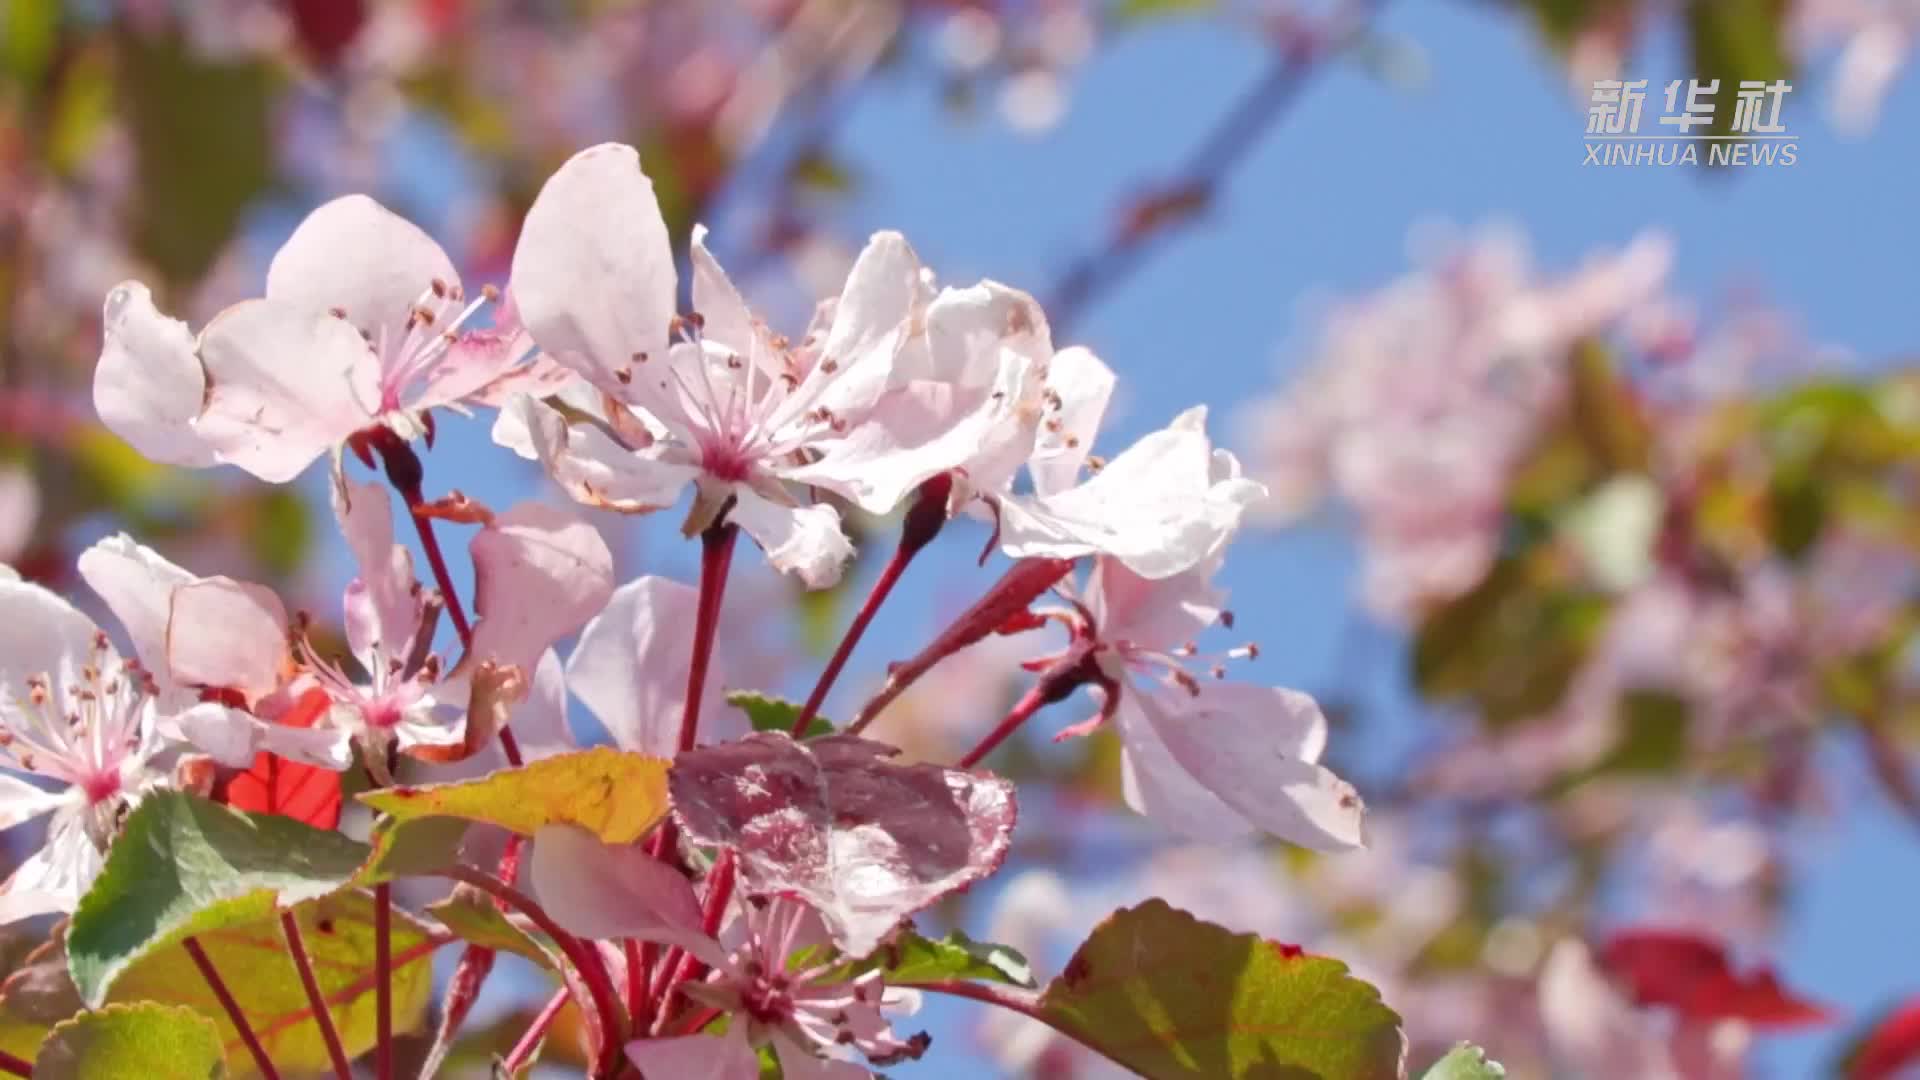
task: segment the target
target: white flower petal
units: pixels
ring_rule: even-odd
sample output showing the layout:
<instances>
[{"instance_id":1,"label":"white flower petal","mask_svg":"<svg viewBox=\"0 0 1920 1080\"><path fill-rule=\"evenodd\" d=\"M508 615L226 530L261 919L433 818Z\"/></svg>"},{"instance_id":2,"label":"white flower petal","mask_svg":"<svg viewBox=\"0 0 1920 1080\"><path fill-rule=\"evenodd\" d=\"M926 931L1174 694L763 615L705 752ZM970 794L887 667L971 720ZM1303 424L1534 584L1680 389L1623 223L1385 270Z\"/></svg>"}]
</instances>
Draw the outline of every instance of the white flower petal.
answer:
<instances>
[{"instance_id":1,"label":"white flower petal","mask_svg":"<svg viewBox=\"0 0 1920 1080\"><path fill-rule=\"evenodd\" d=\"M651 856L638 844L608 845L576 825L543 826L534 837L530 873L535 894L550 915L565 929L587 939L634 938L681 946L711 965L725 960L718 942L703 932L701 906L684 874Z\"/></svg>"},{"instance_id":2,"label":"white flower petal","mask_svg":"<svg viewBox=\"0 0 1920 1080\"><path fill-rule=\"evenodd\" d=\"M334 513L358 568L359 601L349 605L363 617L348 619L349 643L356 656L369 657L376 643L388 659L404 655L422 622L421 600L414 591L416 581L410 551L395 542L391 494L383 484L363 483L342 478L333 488Z\"/></svg>"},{"instance_id":3,"label":"white flower petal","mask_svg":"<svg viewBox=\"0 0 1920 1080\"><path fill-rule=\"evenodd\" d=\"M7 695L24 695L23 681L31 676L60 673L63 660L71 658L76 666L89 658L98 630L92 621L65 600L39 585L17 580L0 580L0 691Z\"/></svg>"},{"instance_id":4,"label":"white flower petal","mask_svg":"<svg viewBox=\"0 0 1920 1080\"><path fill-rule=\"evenodd\" d=\"M413 307L426 297L436 279L452 289L460 286L457 272L445 252L420 228L364 195L356 194L334 199L311 212L277 252L267 272L266 297L318 315L336 308L345 312L347 322L380 341L383 333L391 340L401 333Z\"/></svg>"},{"instance_id":5,"label":"white flower petal","mask_svg":"<svg viewBox=\"0 0 1920 1080\"><path fill-rule=\"evenodd\" d=\"M88 835L79 803L72 803L69 809L53 815L44 847L22 861L0 889L0 926L39 915L71 913L104 864L104 858Z\"/></svg>"},{"instance_id":6,"label":"white flower petal","mask_svg":"<svg viewBox=\"0 0 1920 1080\"><path fill-rule=\"evenodd\" d=\"M459 666L465 671L484 660L514 666L530 678L542 654L562 637L577 630L603 609L613 591L612 555L596 528L560 507L526 502L498 515L472 539L469 549L475 573L474 622L471 647Z\"/></svg>"},{"instance_id":7,"label":"white flower petal","mask_svg":"<svg viewBox=\"0 0 1920 1080\"><path fill-rule=\"evenodd\" d=\"M103 349L94 373L93 396L95 409L106 426L144 456L160 463L204 468L215 463L214 453L192 426L203 405L205 381L192 334L186 324L158 313L147 286L130 280L114 287L107 295L103 309Z\"/></svg>"},{"instance_id":8,"label":"white flower petal","mask_svg":"<svg viewBox=\"0 0 1920 1080\"><path fill-rule=\"evenodd\" d=\"M566 683L624 750L665 757L675 754L684 704L698 596L695 588L663 578L647 575L618 588L603 610L583 630L566 667ZM738 710L725 706L723 686L727 685L725 650L716 648L701 702L700 742L719 742L745 733L746 725ZM720 640L729 639L723 625Z\"/></svg>"},{"instance_id":9,"label":"white flower petal","mask_svg":"<svg viewBox=\"0 0 1920 1080\"><path fill-rule=\"evenodd\" d=\"M1129 689L1124 691L1113 721L1123 747L1122 767L1123 795L1130 808L1173 831L1191 838L1216 843L1249 834L1253 830L1244 817L1195 780L1172 756L1145 715L1147 704Z\"/></svg>"},{"instance_id":10,"label":"white flower petal","mask_svg":"<svg viewBox=\"0 0 1920 1080\"><path fill-rule=\"evenodd\" d=\"M1076 347L1060 351L1049 361L1046 385L1061 404L1040 428L1029 469L1033 477L1035 491L1042 496L1066 490L1078 483L1080 470L1092 448L1117 380L1113 371L1087 349Z\"/></svg>"},{"instance_id":11,"label":"white flower petal","mask_svg":"<svg viewBox=\"0 0 1920 1080\"><path fill-rule=\"evenodd\" d=\"M12 775L0 773L0 830L9 829L52 811L71 798L66 791L49 791Z\"/></svg>"},{"instance_id":12,"label":"white flower petal","mask_svg":"<svg viewBox=\"0 0 1920 1080\"><path fill-rule=\"evenodd\" d=\"M287 614L278 596L265 587L216 576L174 589L166 631L167 670L174 681L182 685L236 689L253 701L274 691L289 663Z\"/></svg>"},{"instance_id":13,"label":"white flower petal","mask_svg":"<svg viewBox=\"0 0 1920 1080\"><path fill-rule=\"evenodd\" d=\"M691 1035L630 1041L624 1047L629 1061L646 1077L670 1077L679 1080L758 1080L760 1069L758 1056L746 1039L743 1025L733 1025L725 1035Z\"/></svg>"},{"instance_id":14,"label":"white flower petal","mask_svg":"<svg viewBox=\"0 0 1920 1080\"><path fill-rule=\"evenodd\" d=\"M608 142L574 154L546 183L526 215L512 263L511 288L523 324L545 352L614 393L621 387L614 373L630 365L637 353L660 354L665 350L676 301L677 275L665 225L651 184L633 147Z\"/></svg>"},{"instance_id":15,"label":"white flower petal","mask_svg":"<svg viewBox=\"0 0 1920 1080\"><path fill-rule=\"evenodd\" d=\"M141 664L164 686L171 682L166 653L166 628L170 615L173 590L201 580L125 534L117 534L96 543L78 557L78 571L90 588L104 601L124 629Z\"/></svg>"},{"instance_id":16,"label":"white flower petal","mask_svg":"<svg viewBox=\"0 0 1920 1080\"><path fill-rule=\"evenodd\" d=\"M224 462L234 464L268 482L287 482L332 446L373 421L370 409L377 403L377 359L355 329L343 319L270 300L250 300L236 305L218 315L201 336L201 356L210 385L197 429Z\"/></svg>"},{"instance_id":17,"label":"white flower petal","mask_svg":"<svg viewBox=\"0 0 1920 1080\"><path fill-rule=\"evenodd\" d=\"M496 424L496 442L504 437L510 446L523 435L551 478L572 497L583 504L628 513L647 513L675 504L685 486L699 474L699 467L670 460L668 452L659 444L633 452L615 442L606 432L591 424L570 424L557 410L529 396L518 397L501 411L505 432Z\"/></svg>"},{"instance_id":18,"label":"white flower petal","mask_svg":"<svg viewBox=\"0 0 1920 1080\"><path fill-rule=\"evenodd\" d=\"M782 572L795 573L810 590L828 587L836 583L855 550L842 531L838 514L830 505L786 506L772 501L740 483L732 488L737 500L727 518L737 524L763 548L770 563Z\"/></svg>"},{"instance_id":19,"label":"white flower petal","mask_svg":"<svg viewBox=\"0 0 1920 1080\"><path fill-rule=\"evenodd\" d=\"M1281 839L1316 850L1339 851L1364 846L1363 805L1353 787L1316 763L1326 741L1326 720L1312 697L1298 691L1231 683L1202 683L1198 693L1186 699L1181 691L1142 701L1143 711L1172 758L1201 785L1257 827Z\"/></svg>"},{"instance_id":20,"label":"white flower petal","mask_svg":"<svg viewBox=\"0 0 1920 1080\"><path fill-rule=\"evenodd\" d=\"M1003 549L1012 557L1075 557L1096 553L1112 555L1144 578L1158 579L1187 570L1220 551L1237 528L1247 505L1264 491L1257 483L1239 478L1213 484L1213 454L1205 434L1183 424L1185 419L1144 437L1083 484L1049 496L1006 496L1000 505Z\"/></svg>"}]
</instances>

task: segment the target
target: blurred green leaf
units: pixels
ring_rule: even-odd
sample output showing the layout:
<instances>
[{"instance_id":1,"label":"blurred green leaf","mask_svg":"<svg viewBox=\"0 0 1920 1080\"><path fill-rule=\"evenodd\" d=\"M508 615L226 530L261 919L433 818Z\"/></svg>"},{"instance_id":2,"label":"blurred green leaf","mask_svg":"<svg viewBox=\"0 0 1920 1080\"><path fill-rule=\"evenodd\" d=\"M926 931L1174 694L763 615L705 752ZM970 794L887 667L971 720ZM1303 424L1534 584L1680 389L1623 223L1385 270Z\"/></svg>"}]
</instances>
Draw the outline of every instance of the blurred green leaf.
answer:
<instances>
[{"instance_id":1,"label":"blurred green leaf","mask_svg":"<svg viewBox=\"0 0 1920 1080\"><path fill-rule=\"evenodd\" d=\"M272 179L269 119L272 72L264 60L229 61L200 58L178 39L127 32L118 36L121 106L134 142L140 202L133 232L137 249L176 287L199 280L234 235L245 211Z\"/></svg>"},{"instance_id":2,"label":"blurred green leaf","mask_svg":"<svg viewBox=\"0 0 1920 1080\"><path fill-rule=\"evenodd\" d=\"M1174 16L1206 14L1219 8L1219 0L1115 0L1109 10L1109 16L1116 26L1128 26L1152 19Z\"/></svg>"},{"instance_id":3,"label":"blurred green leaf","mask_svg":"<svg viewBox=\"0 0 1920 1080\"><path fill-rule=\"evenodd\" d=\"M1497 1062L1489 1060L1484 1049L1464 1042L1457 1045L1423 1074L1423 1080L1497 1080L1507 1075L1504 1067Z\"/></svg>"},{"instance_id":4,"label":"blurred green leaf","mask_svg":"<svg viewBox=\"0 0 1920 1080\"><path fill-rule=\"evenodd\" d=\"M0 9L0 71L8 80L30 89L36 86L52 57L57 40L62 5L52 0L8 0Z\"/></svg>"},{"instance_id":5,"label":"blurred green leaf","mask_svg":"<svg viewBox=\"0 0 1920 1080\"><path fill-rule=\"evenodd\" d=\"M790 734L799 716L799 706L792 702L753 691L734 691L727 694L726 700L746 713L753 730L757 732L775 731ZM812 738L833 733L835 726L832 722L816 715L809 722L802 738Z\"/></svg>"},{"instance_id":6,"label":"blurred green leaf","mask_svg":"<svg viewBox=\"0 0 1920 1080\"><path fill-rule=\"evenodd\" d=\"M1791 77L1793 69L1786 50L1784 36L1788 7L1786 0L1710 0L1685 5L1692 63L1691 74L1701 80L1719 80L1710 134L1731 134L1739 83L1743 80L1769 81ZM1781 116L1789 116L1794 95L1790 94Z\"/></svg>"},{"instance_id":7,"label":"blurred green leaf","mask_svg":"<svg viewBox=\"0 0 1920 1080\"><path fill-rule=\"evenodd\" d=\"M67 66L51 109L46 138L45 156L50 168L61 175L72 175L86 163L96 148L99 135L106 131L112 118L115 91L111 54L103 48L88 48L79 52Z\"/></svg>"},{"instance_id":8,"label":"blurred green leaf","mask_svg":"<svg viewBox=\"0 0 1920 1080\"><path fill-rule=\"evenodd\" d=\"M251 494L249 501L252 523L246 534L253 556L271 573L284 576L293 574L301 567L310 551L313 532L310 507L297 491L289 487L271 487Z\"/></svg>"},{"instance_id":9,"label":"blurred green leaf","mask_svg":"<svg viewBox=\"0 0 1920 1080\"><path fill-rule=\"evenodd\" d=\"M1414 644L1414 674L1417 687L1430 698L1474 704L1487 726L1497 729L1541 716L1560 700L1610 615L1611 603L1599 593L1557 581L1557 576L1538 572L1551 563L1540 554L1502 559L1477 588L1431 612L1418 629Z\"/></svg>"}]
</instances>

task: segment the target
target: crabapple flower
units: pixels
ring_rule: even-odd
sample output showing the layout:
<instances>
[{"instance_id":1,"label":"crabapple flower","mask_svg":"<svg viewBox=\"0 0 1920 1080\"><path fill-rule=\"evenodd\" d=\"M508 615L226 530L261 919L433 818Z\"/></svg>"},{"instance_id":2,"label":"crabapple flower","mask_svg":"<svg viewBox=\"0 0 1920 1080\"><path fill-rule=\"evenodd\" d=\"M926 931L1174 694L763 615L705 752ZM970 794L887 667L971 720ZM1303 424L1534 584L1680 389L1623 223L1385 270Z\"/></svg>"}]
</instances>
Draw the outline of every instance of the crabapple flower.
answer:
<instances>
[{"instance_id":1,"label":"crabapple flower","mask_svg":"<svg viewBox=\"0 0 1920 1080\"><path fill-rule=\"evenodd\" d=\"M332 703L324 722L314 729L288 728L236 710L216 719L223 727L195 732L195 740L225 764L241 766L262 750L307 763L343 770L352 763L355 742L370 748L369 761L383 761L389 748L433 760L460 759L479 749L473 705L509 686L524 691L553 642L578 628L604 605L612 590L611 554L593 528L553 508L528 503L491 518L469 545L477 576L472 644L453 671L445 672L431 645L439 603L415 578L410 552L394 540L391 499L383 487L343 479L335 488L335 514L360 570L342 597L347 643L367 680L361 681L316 651L303 634L289 633L285 613L267 590L226 581L219 591L183 591L174 598L174 620L185 606L200 620L236 628L214 646L169 637L171 669L196 684L227 687L257 685L262 672L295 663L281 658L293 637L300 679L325 691ZM503 684L508 668L520 673Z\"/></svg>"},{"instance_id":2,"label":"crabapple flower","mask_svg":"<svg viewBox=\"0 0 1920 1080\"><path fill-rule=\"evenodd\" d=\"M1205 410L1190 410L1104 464L1090 455L1116 379L1108 367L1085 348L1054 349L1045 315L1029 295L988 280L970 288L942 290L925 311L925 331L898 360L890 390L812 465L802 467L792 478L833 487L873 513L885 513L928 478L948 470L956 475L951 502L982 508L997 521L1002 549L1012 558L1113 555L1144 576L1157 578L1180 572L1219 550L1249 504L1265 496L1263 487L1242 477L1232 457L1214 450L1204 431ZM1025 465L1032 490L1015 492L1016 478ZM1081 481L1089 465L1096 474Z\"/></svg>"},{"instance_id":3,"label":"crabapple flower","mask_svg":"<svg viewBox=\"0 0 1920 1080\"><path fill-rule=\"evenodd\" d=\"M1314 700L1300 691L1219 681L1225 668L1215 664L1206 680L1187 668L1196 656L1193 638L1212 625L1232 621L1224 608L1224 594L1209 583L1217 561L1156 582L1139 576L1114 557L1098 559L1073 613L1055 613L1072 627L1076 643L1068 653L1095 667L1088 680L1101 700L1100 715L1062 734L1082 734L1111 718L1122 743L1124 794L1130 806L1180 832L1199 839L1217 840L1260 830L1308 848L1338 852L1363 845L1363 805L1353 787L1318 763L1326 744L1327 722ZM1249 645L1226 654L1235 658L1253 655L1257 650Z\"/></svg>"},{"instance_id":4,"label":"crabapple flower","mask_svg":"<svg viewBox=\"0 0 1920 1080\"><path fill-rule=\"evenodd\" d=\"M530 209L514 256L512 284L525 325L544 352L583 375L634 416L629 425L570 425L563 414L528 397L518 400L508 430L524 430L528 438L496 437L542 465L576 500L634 514L671 506L689 484L697 491L686 529L691 535L725 515L755 539L775 566L816 588L833 584L852 551L832 507L803 503L788 486L794 469L842 437L846 414L866 408L881 393L923 293L922 271L912 250L898 234L876 234L854 265L844 291L818 336L796 345L772 333L752 313L704 245L704 230L696 229L692 244L694 318L677 320L673 311L677 275L657 201L633 148L609 143L577 153L551 177ZM814 469L806 482L837 489L834 478Z\"/></svg>"},{"instance_id":5,"label":"crabapple flower","mask_svg":"<svg viewBox=\"0 0 1920 1080\"><path fill-rule=\"evenodd\" d=\"M313 461L364 429L385 426L407 440L431 432L429 409L492 399L524 366L526 340L512 323L476 332L465 325L493 293L469 300L446 253L420 229L363 195L333 199L309 214L271 261L264 297L243 301L216 315L196 338L184 323L160 314L144 284L125 282L109 292L103 309L104 345L94 382L95 407L108 427L154 461L196 467L228 462L272 483L291 481Z\"/></svg>"},{"instance_id":6,"label":"crabapple flower","mask_svg":"<svg viewBox=\"0 0 1920 1080\"><path fill-rule=\"evenodd\" d=\"M150 791L169 779L155 759L167 748L160 734L155 679L136 661L123 660L104 632L65 600L8 572L0 575L0 767L10 771L0 775L0 828L10 828L51 813L45 845L26 859L0 888L0 925L41 914L70 912L99 872L124 816ZM63 786L54 791L11 774L28 774ZM210 704L191 708L218 711L224 707Z\"/></svg>"},{"instance_id":7,"label":"crabapple flower","mask_svg":"<svg viewBox=\"0 0 1920 1080\"><path fill-rule=\"evenodd\" d=\"M854 1055L881 1066L919 1057L930 1041L923 1033L903 1039L893 1033L887 1014L916 1011L917 993L887 988L878 969L847 977L845 958L834 951L820 914L790 894L739 901L739 916L717 937L703 930L700 905L687 878L635 845L607 845L573 826L548 826L535 836L531 870L534 887L544 907L565 930L594 939L629 938L682 947L712 969L704 979L681 987L690 1000L729 1014L728 1034L633 1041L627 1048L630 1060L647 1076L705 1075L722 1080L748 1080L759 1075L756 1046L772 1046L787 1076L848 1079L870 1075ZM813 960L797 968L793 959L804 950Z\"/></svg>"}]
</instances>

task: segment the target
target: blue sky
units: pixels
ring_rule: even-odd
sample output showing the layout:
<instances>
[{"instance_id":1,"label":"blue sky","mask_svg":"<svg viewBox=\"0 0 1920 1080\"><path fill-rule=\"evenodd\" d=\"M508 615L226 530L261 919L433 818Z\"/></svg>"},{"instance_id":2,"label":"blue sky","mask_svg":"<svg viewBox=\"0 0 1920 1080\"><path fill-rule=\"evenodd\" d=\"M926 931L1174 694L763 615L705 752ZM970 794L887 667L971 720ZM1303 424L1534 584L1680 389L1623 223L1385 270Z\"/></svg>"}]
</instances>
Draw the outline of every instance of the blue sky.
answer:
<instances>
[{"instance_id":1,"label":"blue sky","mask_svg":"<svg viewBox=\"0 0 1920 1080\"><path fill-rule=\"evenodd\" d=\"M1223 421L1236 403L1269 390L1312 329L1300 309L1315 292L1369 289L1405 271L1409 228L1424 221L1509 221L1526 229L1539 262L1558 266L1657 226L1677 239L1677 288L1708 304L1733 288L1756 287L1802 318L1809 337L1883 360L1911 347L1917 217L1912 210L1920 147L1908 133L1920 109L1920 84L1904 79L1872 138L1843 141L1825 123L1817 86L1803 79L1786 110L1788 129L1801 136L1797 166L1710 174L1672 168L1583 169L1584 111L1525 25L1491 5L1411 3L1390 7L1381 27L1425 52L1427 80L1409 91L1343 68L1320 80L1234 177L1217 208L1084 317L1075 340L1093 347L1123 376L1126 403L1103 445L1117 448L1192 403L1212 402ZM991 119L956 126L929 86L894 82L862 96L836 143L864 177L846 218L853 230L900 227L947 282L988 276L1038 291L1105 226L1122 192L1169 169L1268 60L1263 46L1244 32L1214 20L1173 20L1129 35L1103 51L1079 74L1066 121L1042 139L1017 135ZM1905 929L1920 870L1917 837L1868 790L1839 790L1840 816L1795 830L1801 883L1778 962L1791 982L1856 1019L1900 994L1920 990L1920 944ZM1227 572L1237 611L1263 644L1263 676L1312 689L1329 685L1351 616L1352 554L1337 534L1313 528L1286 537L1244 540ZM1813 1076L1844 1027L1768 1042L1762 1061L1771 1076ZM485 497L519 485L443 451L430 458L430 486L458 485ZM1389 635L1361 692L1398 713L1410 706ZM669 530L655 527L629 565L690 576L691 550L660 547ZM1633 72L1658 84L1693 75L1668 42L1656 42ZM966 1042L945 1008L935 1012L938 1055ZM912 1075L977 1075L977 1063L947 1056ZM919 636L925 608L892 614L881 629ZM1861 775L1848 747L1834 747L1835 769ZM961 575L965 561L949 552L938 573ZM871 647L859 659L870 667L886 657ZM474 445L457 432L451 448Z\"/></svg>"}]
</instances>

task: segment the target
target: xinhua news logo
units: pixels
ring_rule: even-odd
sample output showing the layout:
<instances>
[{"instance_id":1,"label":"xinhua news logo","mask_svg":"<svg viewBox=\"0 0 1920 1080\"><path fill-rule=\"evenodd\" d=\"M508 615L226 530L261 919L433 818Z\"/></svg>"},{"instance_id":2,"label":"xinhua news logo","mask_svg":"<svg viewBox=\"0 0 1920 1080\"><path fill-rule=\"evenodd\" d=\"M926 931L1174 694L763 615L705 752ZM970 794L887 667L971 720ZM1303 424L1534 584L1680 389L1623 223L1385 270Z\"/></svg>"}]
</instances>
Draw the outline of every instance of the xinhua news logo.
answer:
<instances>
[{"instance_id":1,"label":"xinhua news logo","mask_svg":"<svg viewBox=\"0 0 1920 1080\"><path fill-rule=\"evenodd\" d=\"M1732 115L1721 130L1715 131L1715 112L1721 81L1692 79L1671 81L1665 88L1665 108L1649 133L1640 131L1648 80L1594 82L1586 131L1584 166L1644 166L1707 165L1740 167L1796 165L1798 137L1789 133L1781 120L1782 102L1793 89L1786 80L1738 82Z\"/></svg>"}]
</instances>

